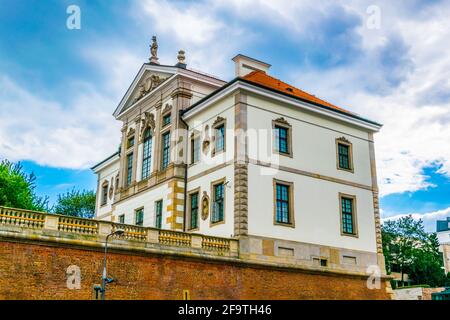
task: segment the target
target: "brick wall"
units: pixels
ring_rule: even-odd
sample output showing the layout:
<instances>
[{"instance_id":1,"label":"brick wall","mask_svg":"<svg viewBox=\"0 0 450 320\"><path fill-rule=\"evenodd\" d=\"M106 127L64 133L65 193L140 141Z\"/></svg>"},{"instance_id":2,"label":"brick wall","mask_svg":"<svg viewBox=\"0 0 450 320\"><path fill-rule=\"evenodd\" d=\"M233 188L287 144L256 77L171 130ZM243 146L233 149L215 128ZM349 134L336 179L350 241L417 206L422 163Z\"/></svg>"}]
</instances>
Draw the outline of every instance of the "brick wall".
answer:
<instances>
[{"instance_id":1,"label":"brick wall","mask_svg":"<svg viewBox=\"0 0 450 320\"><path fill-rule=\"evenodd\" d=\"M182 299L183 290L189 290L191 299L389 299L383 282L380 290L370 290L366 288L366 280L359 277L350 277L316 274L290 269L279 269L256 267L241 264L210 261L150 254L132 254L128 252L109 252L108 257L108 274L116 280L108 286L107 299ZM100 284L103 254L100 250L32 242L14 242L0 239L0 299L93 299L93 284ZM81 289L67 289L67 268L71 265L78 265L81 270Z\"/></svg>"}]
</instances>

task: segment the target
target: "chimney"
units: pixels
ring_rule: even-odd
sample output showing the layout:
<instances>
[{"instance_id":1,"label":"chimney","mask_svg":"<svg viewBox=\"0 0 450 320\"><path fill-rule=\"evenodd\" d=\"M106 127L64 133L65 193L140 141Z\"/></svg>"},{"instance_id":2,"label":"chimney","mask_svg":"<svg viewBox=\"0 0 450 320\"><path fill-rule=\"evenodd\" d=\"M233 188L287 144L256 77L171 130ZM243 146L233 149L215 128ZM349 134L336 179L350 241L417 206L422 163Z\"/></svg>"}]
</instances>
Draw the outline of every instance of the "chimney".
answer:
<instances>
[{"instance_id":1,"label":"chimney","mask_svg":"<svg viewBox=\"0 0 450 320\"><path fill-rule=\"evenodd\" d=\"M242 77L256 70L262 71L266 74L271 65L269 64L255 59L241 54L238 54L232 59L235 63L235 76L238 77Z\"/></svg>"}]
</instances>

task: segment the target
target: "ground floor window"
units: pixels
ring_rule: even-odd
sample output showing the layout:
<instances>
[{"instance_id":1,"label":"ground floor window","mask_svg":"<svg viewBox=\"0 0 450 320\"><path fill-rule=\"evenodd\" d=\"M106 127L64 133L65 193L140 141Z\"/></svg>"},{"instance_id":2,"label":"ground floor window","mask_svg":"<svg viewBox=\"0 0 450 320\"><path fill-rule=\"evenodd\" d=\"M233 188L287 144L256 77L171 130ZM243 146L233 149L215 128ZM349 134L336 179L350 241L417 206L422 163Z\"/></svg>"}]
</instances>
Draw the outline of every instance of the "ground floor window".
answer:
<instances>
[{"instance_id":1,"label":"ground floor window","mask_svg":"<svg viewBox=\"0 0 450 320\"><path fill-rule=\"evenodd\" d=\"M135 224L139 226L143 226L144 214L144 209L142 208L135 210Z\"/></svg>"},{"instance_id":2,"label":"ground floor window","mask_svg":"<svg viewBox=\"0 0 450 320\"><path fill-rule=\"evenodd\" d=\"M163 204L162 200L160 200L155 203L155 227L161 229L162 227L162 208Z\"/></svg>"}]
</instances>

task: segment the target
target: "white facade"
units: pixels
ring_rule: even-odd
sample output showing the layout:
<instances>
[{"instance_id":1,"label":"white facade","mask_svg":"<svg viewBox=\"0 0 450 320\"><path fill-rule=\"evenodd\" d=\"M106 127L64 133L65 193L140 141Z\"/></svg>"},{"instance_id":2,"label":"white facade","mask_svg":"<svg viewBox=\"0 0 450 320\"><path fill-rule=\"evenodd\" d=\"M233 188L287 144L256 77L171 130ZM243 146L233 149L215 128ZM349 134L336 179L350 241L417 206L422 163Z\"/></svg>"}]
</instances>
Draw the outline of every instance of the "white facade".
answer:
<instances>
[{"instance_id":1,"label":"white facade","mask_svg":"<svg viewBox=\"0 0 450 320\"><path fill-rule=\"evenodd\" d=\"M340 260L350 264L363 259L368 265L380 258L381 245L373 136L381 127L374 122L281 92L252 83L244 77L256 68L266 72L271 65L240 55L235 60L236 78L228 83L184 68L149 64L144 65L114 114L123 124L122 148L119 155L93 168L99 177L96 217L118 222L123 214L125 224L136 224L136 210L144 209L143 226L158 227L155 202L163 200L161 228L225 237L253 237L261 240L250 242L256 253L272 251L266 245L284 241L281 246L275 246L274 252L288 254L298 246L317 253L301 259L310 260L312 256L322 257L327 250L339 250ZM275 191L279 183L289 186L289 223L281 223L276 213L280 199ZM142 137L146 127L152 130L151 173L145 180L142 176L144 145ZM285 155L275 151L274 127L280 122L287 127L289 136L289 154ZM343 232L342 196L352 200L352 233ZM101 206L102 184L119 178L113 199ZM349 147L351 168L343 171L339 166L339 140ZM170 165L162 167L163 158L162 135L169 129L171 136ZM166 78L143 96L139 94L146 77L153 74ZM223 185L223 217L218 221L212 221L213 212L220 212L221 200L215 203L216 185ZM192 164L192 139L199 139L199 160ZM217 152L220 130L222 125L225 132L224 151ZM193 214L191 198L197 196L197 222L192 224ZM127 175L127 156L133 152L133 172ZM160 122L166 113L171 112L171 121L166 129ZM134 144L128 148L128 137L134 137ZM241 140L240 132L246 133L246 138Z\"/></svg>"},{"instance_id":2,"label":"white facade","mask_svg":"<svg viewBox=\"0 0 450 320\"><path fill-rule=\"evenodd\" d=\"M442 254L444 264L444 268L446 273L450 273L450 217L449 217L445 220L441 221L437 221L437 237L440 244L440 251Z\"/></svg>"}]
</instances>

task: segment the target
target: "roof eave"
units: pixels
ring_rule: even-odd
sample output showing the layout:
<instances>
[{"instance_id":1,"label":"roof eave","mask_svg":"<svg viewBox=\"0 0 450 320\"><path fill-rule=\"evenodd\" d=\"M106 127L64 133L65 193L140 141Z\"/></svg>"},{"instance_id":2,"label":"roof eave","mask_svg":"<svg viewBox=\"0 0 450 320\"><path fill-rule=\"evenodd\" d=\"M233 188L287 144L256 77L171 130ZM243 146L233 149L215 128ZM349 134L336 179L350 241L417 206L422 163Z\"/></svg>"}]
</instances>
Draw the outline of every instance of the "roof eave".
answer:
<instances>
[{"instance_id":1,"label":"roof eave","mask_svg":"<svg viewBox=\"0 0 450 320\"><path fill-rule=\"evenodd\" d=\"M293 99L309 104L311 104L326 110L336 113L340 114L343 116L348 117L370 124L371 130L375 132L379 131L383 125L374 121L364 118L352 113L342 111L317 103L286 93L261 85L240 77L237 77L232 80L220 88L219 88L195 103L188 108L183 111L182 115L187 113L199 105L204 103L213 97L237 82L241 82L251 86L270 91L277 94Z\"/></svg>"}]
</instances>

